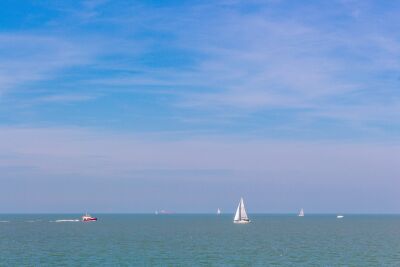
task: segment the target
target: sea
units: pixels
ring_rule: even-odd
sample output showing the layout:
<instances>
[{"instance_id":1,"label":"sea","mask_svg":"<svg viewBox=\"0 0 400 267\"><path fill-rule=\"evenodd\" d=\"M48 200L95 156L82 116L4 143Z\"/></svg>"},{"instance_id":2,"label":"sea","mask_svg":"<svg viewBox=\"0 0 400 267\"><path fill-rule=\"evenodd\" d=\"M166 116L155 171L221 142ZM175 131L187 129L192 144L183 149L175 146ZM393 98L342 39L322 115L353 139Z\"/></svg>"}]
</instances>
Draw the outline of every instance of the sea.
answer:
<instances>
[{"instance_id":1,"label":"sea","mask_svg":"<svg viewBox=\"0 0 400 267\"><path fill-rule=\"evenodd\" d=\"M15 215L1 214L0 219L0 266L400 266L400 215L355 215L347 214L341 219L337 219L335 215L307 215L301 218L294 215L274 215L250 214L252 223L244 225L232 224L233 214L212 215L200 214L196 215L182 214L155 215L151 214L94 214L100 219L96 222L81 223L79 214L35 214Z\"/></svg>"}]
</instances>

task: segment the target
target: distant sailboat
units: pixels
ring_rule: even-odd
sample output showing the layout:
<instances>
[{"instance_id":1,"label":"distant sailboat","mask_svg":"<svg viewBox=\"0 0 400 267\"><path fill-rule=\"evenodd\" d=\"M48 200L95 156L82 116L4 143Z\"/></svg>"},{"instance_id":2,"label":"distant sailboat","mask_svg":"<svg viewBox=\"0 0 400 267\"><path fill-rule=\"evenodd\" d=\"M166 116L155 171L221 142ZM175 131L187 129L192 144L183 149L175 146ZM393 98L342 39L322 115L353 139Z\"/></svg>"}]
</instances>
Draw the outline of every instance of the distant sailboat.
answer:
<instances>
[{"instance_id":1,"label":"distant sailboat","mask_svg":"<svg viewBox=\"0 0 400 267\"><path fill-rule=\"evenodd\" d=\"M248 217L246 212L243 200L243 198L241 198L235 215L234 220L233 222L239 224L246 224L251 222Z\"/></svg>"},{"instance_id":2,"label":"distant sailboat","mask_svg":"<svg viewBox=\"0 0 400 267\"><path fill-rule=\"evenodd\" d=\"M220 215L221 213L221 211L218 207L217 211L217 215Z\"/></svg>"},{"instance_id":3,"label":"distant sailboat","mask_svg":"<svg viewBox=\"0 0 400 267\"><path fill-rule=\"evenodd\" d=\"M344 217L343 215L337 215L337 218L340 219Z\"/></svg>"},{"instance_id":4,"label":"distant sailboat","mask_svg":"<svg viewBox=\"0 0 400 267\"><path fill-rule=\"evenodd\" d=\"M303 208L302 208L299 213L298 216L300 217L304 217L304 212Z\"/></svg>"}]
</instances>

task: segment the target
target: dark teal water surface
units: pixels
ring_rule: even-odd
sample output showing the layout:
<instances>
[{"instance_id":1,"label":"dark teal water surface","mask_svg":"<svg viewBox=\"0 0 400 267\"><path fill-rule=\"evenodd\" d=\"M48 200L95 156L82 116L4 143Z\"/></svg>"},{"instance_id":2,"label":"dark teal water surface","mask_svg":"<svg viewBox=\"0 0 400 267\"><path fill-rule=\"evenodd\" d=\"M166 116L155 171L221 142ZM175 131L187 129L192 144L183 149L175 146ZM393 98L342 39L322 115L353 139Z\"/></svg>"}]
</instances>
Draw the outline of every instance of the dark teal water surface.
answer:
<instances>
[{"instance_id":1,"label":"dark teal water surface","mask_svg":"<svg viewBox=\"0 0 400 267\"><path fill-rule=\"evenodd\" d=\"M400 215L347 215L342 219L338 219L333 215L311 215L301 218L290 215L251 215L253 222L247 225L236 225L232 223L232 215L125 215L97 214L99 221L93 223L71 222L53 222L62 219L79 219L78 215L4 215L0 216L0 266L7 266L400 266Z\"/></svg>"}]
</instances>

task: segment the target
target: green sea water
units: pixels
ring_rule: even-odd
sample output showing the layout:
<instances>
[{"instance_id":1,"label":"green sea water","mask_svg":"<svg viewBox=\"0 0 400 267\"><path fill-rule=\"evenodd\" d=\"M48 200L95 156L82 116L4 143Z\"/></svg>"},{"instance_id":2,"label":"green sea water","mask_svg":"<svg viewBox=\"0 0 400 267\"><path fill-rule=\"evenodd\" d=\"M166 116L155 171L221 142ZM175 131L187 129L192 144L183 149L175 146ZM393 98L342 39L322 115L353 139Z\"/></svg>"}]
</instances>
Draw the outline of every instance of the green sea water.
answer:
<instances>
[{"instance_id":1,"label":"green sea water","mask_svg":"<svg viewBox=\"0 0 400 267\"><path fill-rule=\"evenodd\" d=\"M2 214L0 218L0 266L7 266L400 266L400 215L346 215L342 220L333 215L310 215L300 218L294 215L251 215L252 223L245 225L232 224L232 215L136 215L96 214L100 221L89 223L69 221L54 222L65 219L79 219L79 215L10 215Z\"/></svg>"}]
</instances>

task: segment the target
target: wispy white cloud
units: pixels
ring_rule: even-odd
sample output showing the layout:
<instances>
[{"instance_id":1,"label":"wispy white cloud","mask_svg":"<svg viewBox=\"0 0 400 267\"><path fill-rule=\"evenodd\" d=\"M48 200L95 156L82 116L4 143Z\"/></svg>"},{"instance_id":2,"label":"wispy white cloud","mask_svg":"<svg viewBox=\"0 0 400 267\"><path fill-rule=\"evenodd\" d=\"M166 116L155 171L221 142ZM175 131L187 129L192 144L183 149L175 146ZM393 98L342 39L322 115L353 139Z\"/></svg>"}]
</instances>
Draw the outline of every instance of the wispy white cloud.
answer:
<instances>
[{"instance_id":1,"label":"wispy white cloud","mask_svg":"<svg viewBox=\"0 0 400 267\"><path fill-rule=\"evenodd\" d=\"M73 67L86 66L84 70L89 73L72 82L67 79L59 79L67 90L56 89L43 96L35 97L43 103L65 100L70 102L88 100L98 94L111 96L117 93L152 94L153 98L171 96L164 104L164 108L176 112L183 121L208 121L218 116L232 121L241 116L262 116L263 112L289 110L296 114L292 127L297 128L305 121L332 119L344 122L366 123L394 121L398 125L398 118L394 115L400 102L400 97L393 76L399 69L400 46L396 32L391 30L398 20L389 9L374 15L372 4L355 1L342 1L309 5L287 6L284 1L252 2L257 8L245 8L242 1L228 1L216 4L208 3L184 4L172 7L161 5L156 8L143 4L124 2L117 8L107 1L91 1L82 3L79 8L57 6L67 14L48 27L49 35L2 33L0 41L10 52L14 46L27 54L11 54L6 57L0 70L0 91L37 81L63 76L62 70ZM165 56L159 47L174 49L173 57L183 52L192 60L186 65L173 64L167 67L156 66ZM50 33L68 23L67 38L57 37ZM150 53L155 53L152 65L143 63ZM105 27L108 31L92 31L94 26ZM205 116L192 117L194 111ZM84 12L89 16L80 15L73 12ZM380 21L386 14L389 21ZM79 30L83 23L87 29ZM390 78L381 78L389 73Z\"/></svg>"},{"instance_id":2,"label":"wispy white cloud","mask_svg":"<svg viewBox=\"0 0 400 267\"><path fill-rule=\"evenodd\" d=\"M31 103L38 103L36 104L43 103L62 103L77 102L93 100L97 97L93 95L81 94L57 94L55 95L47 95L45 96L32 99Z\"/></svg>"},{"instance_id":3,"label":"wispy white cloud","mask_svg":"<svg viewBox=\"0 0 400 267\"><path fill-rule=\"evenodd\" d=\"M148 26L148 30L156 30L172 34L175 38L170 41L168 45L199 54L196 64L187 69L153 69L149 71L135 65L134 70L145 70L141 75L136 75L99 80L103 83L135 87L140 85L167 86L180 98L178 105L188 108L204 108L227 107L238 108L240 112L280 107L305 108L318 109L334 102L336 98L345 97L351 102L360 105L367 105L362 101L375 98L370 96L379 89L377 84L371 88L371 75L377 75L384 70L395 71L399 69L397 58L399 54L399 44L392 32L384 31L380 28L371 30L370 23L366 19L360 18L348 22L349 29L341 29L331 25L323 19L317 23L322 17L313 15L318 13L318 6L306 12L315 18L307 19L297 13L290 19L274 15L269 9L262 9L258 12L242 13L235 2L229 4L231 8L221 9L214 5L196 5L184 8L186 15L162 24L154 22L168 15L173 15L174 11L166 9L152 15ZM336 11L323 11L328 16ZM354 92L358 92L357 97L350 97ZM185 88L176 90L179 85ZM202 89L193 91L193 87Z\"/></svg>"},{"instance_id":4,"label":"wispy white cloud","mask_svg":"<svg viewBox=\"0 0 400 267\"><path fill-rule=\"evenodd\" d=\"M88 60L91 55L83 46L80 46L63 38L43 35L18 33L0 33L0 47L5 52L1 55L0 72L0 94L8 90L16 88L23 85L29 85L29 83L45 80L58 74L60 70L70 67L85 64L89 62Z\"/></svg>"}]
</instances>

